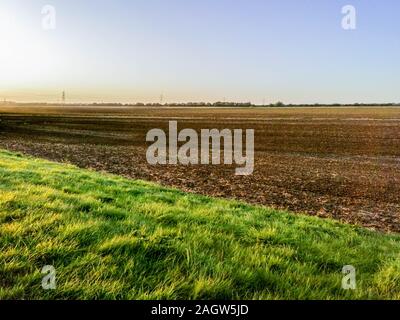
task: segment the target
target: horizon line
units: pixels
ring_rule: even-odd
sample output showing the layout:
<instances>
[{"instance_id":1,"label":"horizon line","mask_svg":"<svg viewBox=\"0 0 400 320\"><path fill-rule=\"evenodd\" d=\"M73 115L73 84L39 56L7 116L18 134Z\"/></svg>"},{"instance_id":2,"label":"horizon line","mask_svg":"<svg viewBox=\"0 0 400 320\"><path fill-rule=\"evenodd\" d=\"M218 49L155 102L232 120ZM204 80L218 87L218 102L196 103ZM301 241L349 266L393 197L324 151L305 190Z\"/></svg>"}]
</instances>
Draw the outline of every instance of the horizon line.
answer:
<instances>
[{"instance_id":1,"label":"horizon line","mask_svg":"<svg viewBox=\"0 0 400 320\"><path fill-rule=\"evenodd\" d=\"M157 102L100 102L96 101L90 102L68 102L34 101L13 101L6 100L0 101L0 105L8 105L12 106L25 105L36 105L59 106L132 106L249 106L276 106L274 107L285 106L400 106L400 102L374 102L370 103L360 102L338 103L339 102L323 103L285 103L281 101L273 103L255 103L249 102L227 101L221 101L209 102L197 101L175 102L163 102L165 103Z\"/></svg>"}]
</instances>

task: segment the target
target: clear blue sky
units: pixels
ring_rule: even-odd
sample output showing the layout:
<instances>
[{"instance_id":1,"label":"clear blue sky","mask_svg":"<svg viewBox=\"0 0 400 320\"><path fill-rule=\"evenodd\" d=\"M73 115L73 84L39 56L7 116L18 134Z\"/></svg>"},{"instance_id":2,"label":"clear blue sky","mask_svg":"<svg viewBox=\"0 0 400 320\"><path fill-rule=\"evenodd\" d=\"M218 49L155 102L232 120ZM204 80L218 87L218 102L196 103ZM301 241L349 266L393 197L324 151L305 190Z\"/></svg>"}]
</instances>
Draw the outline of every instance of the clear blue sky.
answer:
<instances>
[{"instance_id":1,"label":"clear blue sky","mask_svg":"<svg viewBox=\"0 0 400 320\"><path fill-rule=\"evenodd\" d=\"M8 36L0 44L0 96L18 100L57 100L65 88L69 101L158 101L160 94L164 94L166 101L215 101L220 100L251 101L255 103L282 101L289 103L378 102L400 102L400 1L396 0L192 0L45 0L2 0L0 4L0 18L13 17L15 30L5 29L0 20L0 34ZM41 7L47 4L54 5L57 13L57 29L44 32L41 27ZM342 6L352 4L357 10L357 30L348 31L341 29Z\"/></svg>"}]
</instances>

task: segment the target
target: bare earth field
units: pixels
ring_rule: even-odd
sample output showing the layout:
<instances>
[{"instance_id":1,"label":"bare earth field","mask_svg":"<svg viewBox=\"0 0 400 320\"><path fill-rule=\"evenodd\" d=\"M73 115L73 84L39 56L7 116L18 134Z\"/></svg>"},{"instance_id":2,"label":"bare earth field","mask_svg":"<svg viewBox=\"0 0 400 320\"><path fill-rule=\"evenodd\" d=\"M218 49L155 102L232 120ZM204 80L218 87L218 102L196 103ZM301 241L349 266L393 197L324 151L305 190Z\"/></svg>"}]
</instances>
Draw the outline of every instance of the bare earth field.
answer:
<instances>
[{"instance_id":1,"label":"bare earth field","mask_svg":"<svg viewBox=\"0 0 400 320\"><path fill-rule=\"evenodd\" d=\"M189 191L213 196L240 199L245 201L317 216L328 217L382 231L400 232L400 108L241 108L213 108L57 107L0 107L0 148L18 151L56 161L73 163L81 167L102 170L132 178L148 180ZM152 128L161 128L167 131L169 120L177 120L179 129L190 128L197 129L255 129L255 170L253 175L245 177L234 176L234 166L149 166L146 161L146 133Z\"/></svg>"}]
</instances>

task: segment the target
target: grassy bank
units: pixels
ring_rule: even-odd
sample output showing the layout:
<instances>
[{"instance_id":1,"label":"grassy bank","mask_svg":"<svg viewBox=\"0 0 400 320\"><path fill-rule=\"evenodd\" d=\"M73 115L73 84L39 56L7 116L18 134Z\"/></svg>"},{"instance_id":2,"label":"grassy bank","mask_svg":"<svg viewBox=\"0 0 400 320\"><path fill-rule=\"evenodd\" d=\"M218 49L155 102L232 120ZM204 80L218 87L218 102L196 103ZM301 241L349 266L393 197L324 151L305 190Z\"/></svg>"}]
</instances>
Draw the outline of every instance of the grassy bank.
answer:
<instances>
[{"instance_id":1,"label":"grassy bank","mask_svg":"<svg viewBox=\"0 0 400 320\"><path fill-rule=\"evenodd\" d=\"M291 299L400 298L400 236L382 234L328 220L302 216L241 203L193 195L141 181L133 181L116 176L102 174L69 166L35 159L0 150L0 299L22 298L27 299L165 299L196 298ZM357 270L357 291L341 290L341 270L344 265L353 265ZM57 273L57 289L43 291L41 268L45 265L54 265Z\"/></svg>"}]
</instances>

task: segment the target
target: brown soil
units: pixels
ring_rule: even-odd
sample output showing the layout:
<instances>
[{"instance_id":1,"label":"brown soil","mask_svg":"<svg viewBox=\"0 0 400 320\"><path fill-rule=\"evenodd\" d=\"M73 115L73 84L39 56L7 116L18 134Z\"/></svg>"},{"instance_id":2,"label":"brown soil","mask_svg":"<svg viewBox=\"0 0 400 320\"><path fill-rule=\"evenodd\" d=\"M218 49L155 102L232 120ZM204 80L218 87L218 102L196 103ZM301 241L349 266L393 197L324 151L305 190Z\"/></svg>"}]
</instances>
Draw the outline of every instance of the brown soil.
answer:
<instances>
[{"instance_id":1,"label":"brown soil","mask_svg":"<svg viewBox=\"0 0 400 320\"><path fill-rule=\"evenodd\" d=\"M0 131L0 147L62 162L69 162L85 168L92 168L122 175L132 178L154 181L188 191L214 196L239 199L249 202L325 217L329 217L383 231L400 232L400 108L333 108L220 109L165 108L161 109L130 108L46 107L21 108L0 107L1 118ZM181 166L148 166L145 156L148 144L145 140L146 133L153 128L162 128L167 131L168 120L177 120L179 129L192 128L197 130L209 128L255 129L255 170L253 175L244 177L234 175L234 166L217 165Z\"/></svg>"}]
</instances>

